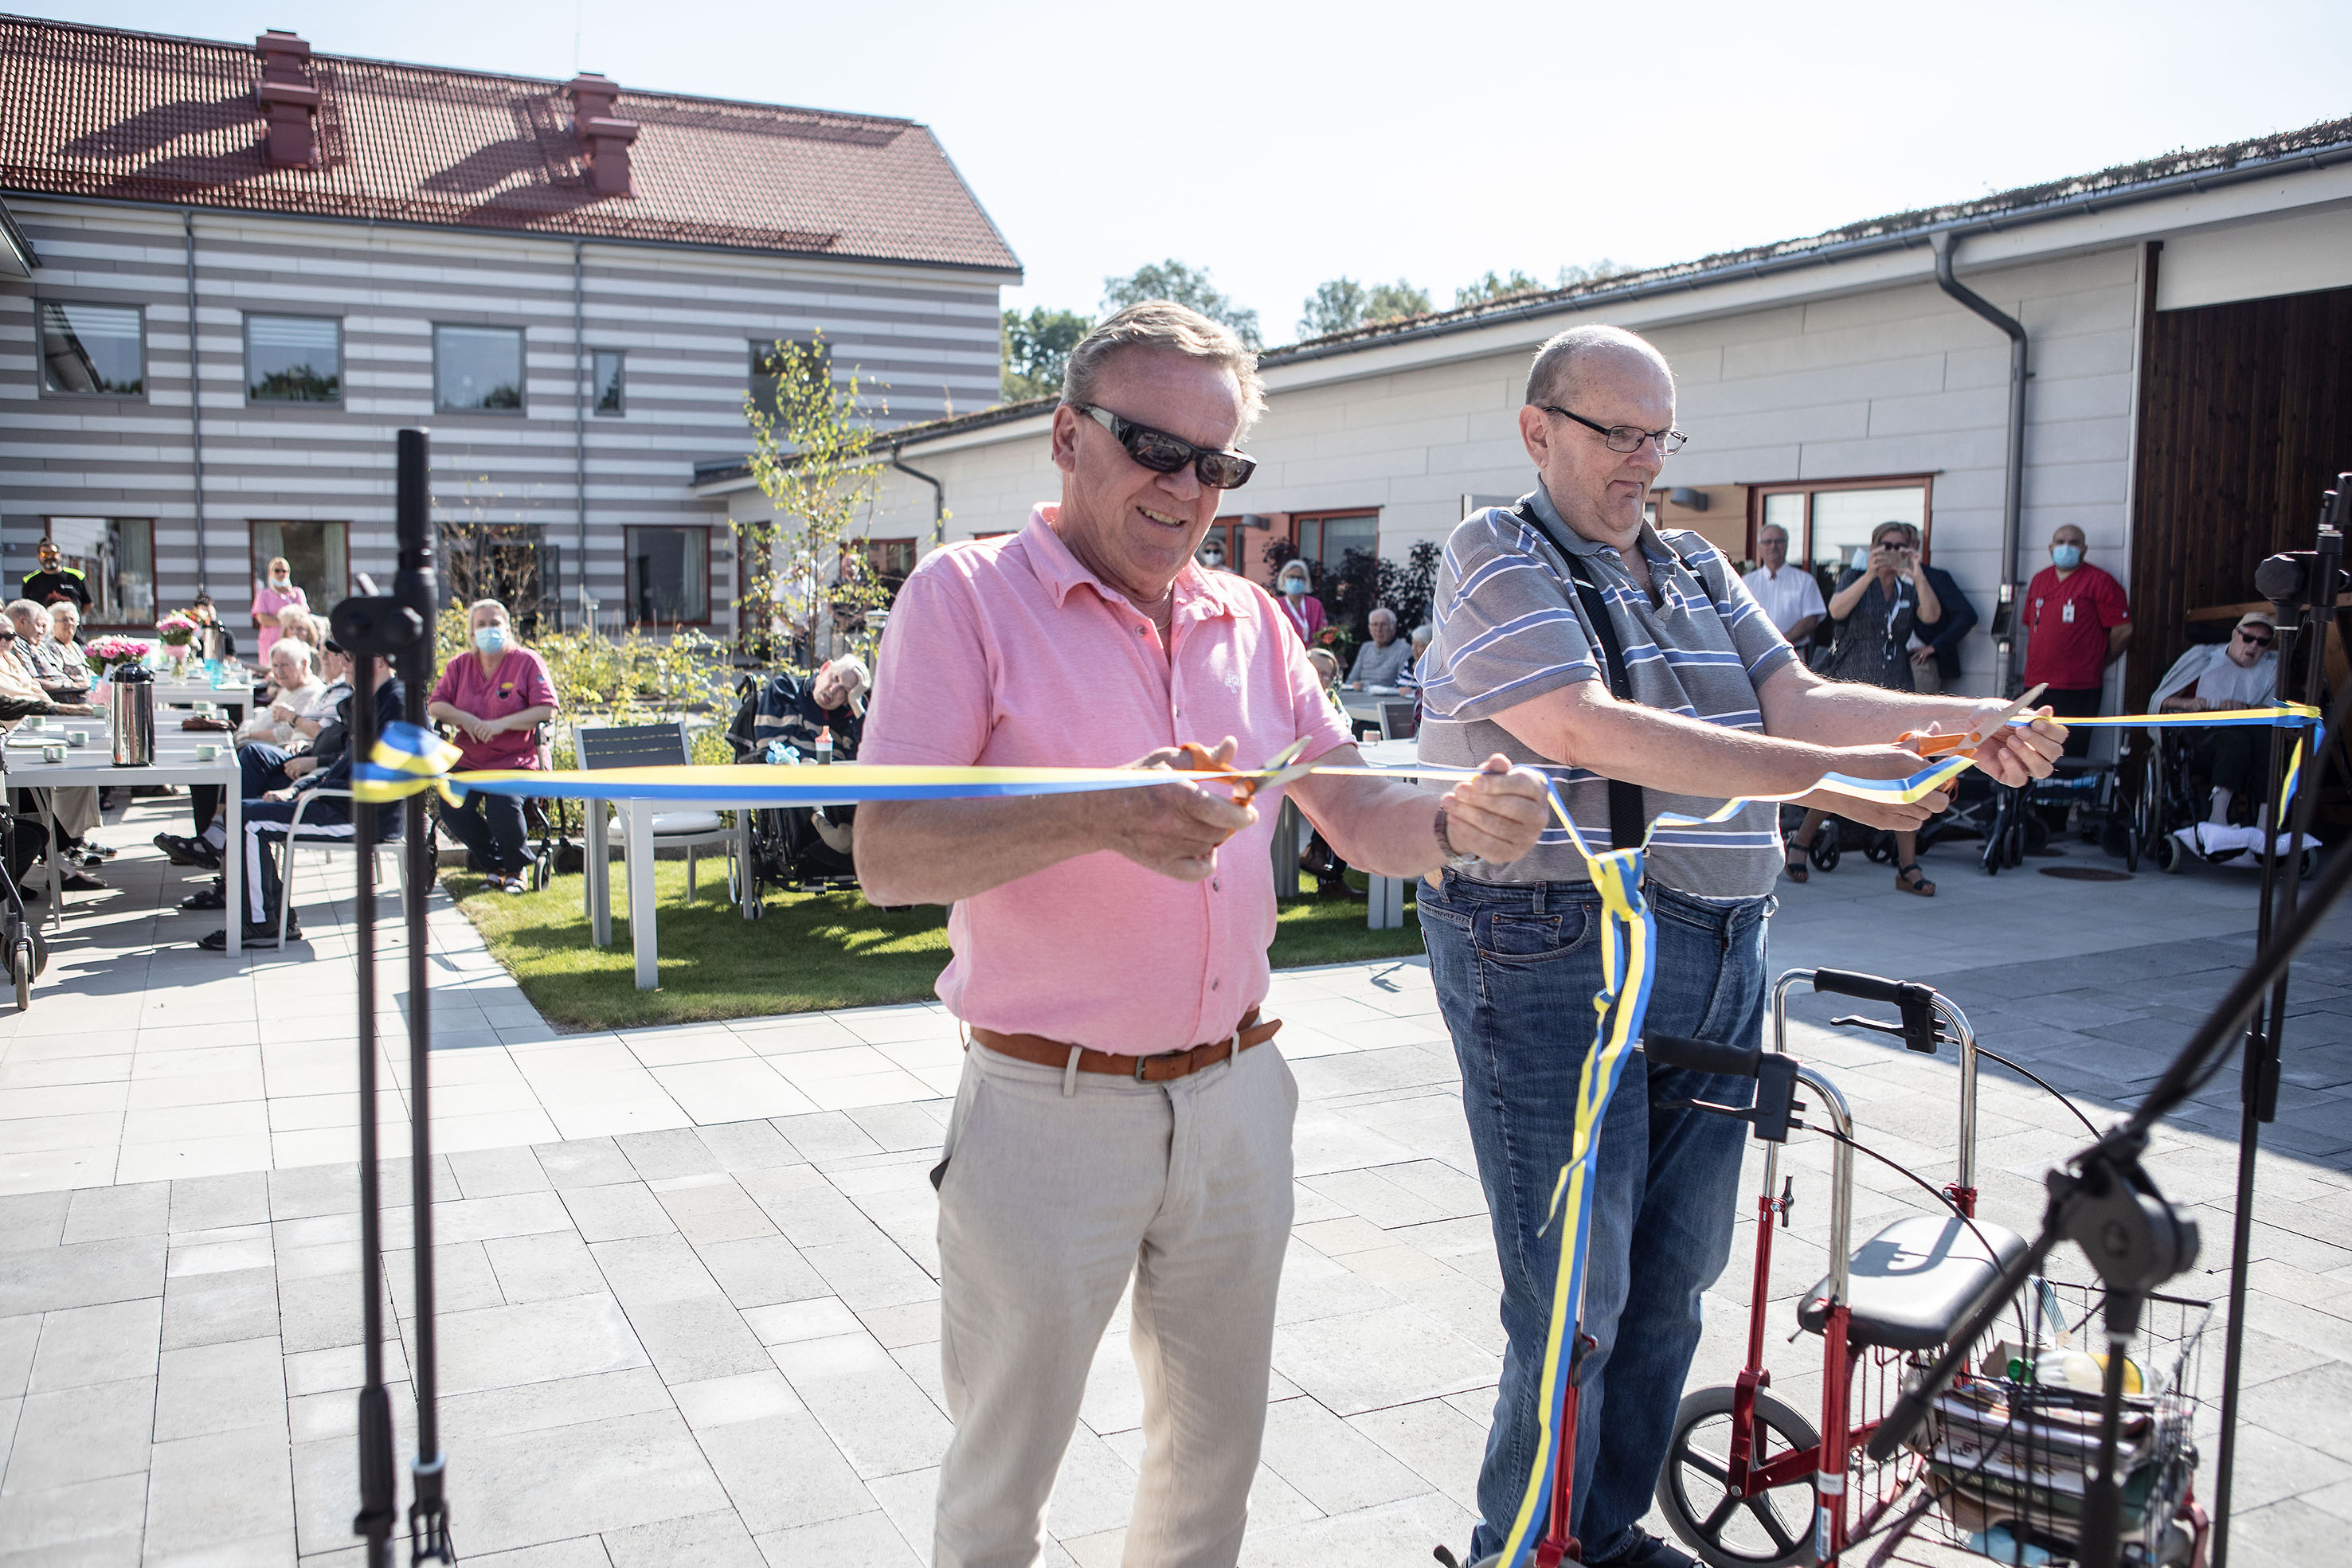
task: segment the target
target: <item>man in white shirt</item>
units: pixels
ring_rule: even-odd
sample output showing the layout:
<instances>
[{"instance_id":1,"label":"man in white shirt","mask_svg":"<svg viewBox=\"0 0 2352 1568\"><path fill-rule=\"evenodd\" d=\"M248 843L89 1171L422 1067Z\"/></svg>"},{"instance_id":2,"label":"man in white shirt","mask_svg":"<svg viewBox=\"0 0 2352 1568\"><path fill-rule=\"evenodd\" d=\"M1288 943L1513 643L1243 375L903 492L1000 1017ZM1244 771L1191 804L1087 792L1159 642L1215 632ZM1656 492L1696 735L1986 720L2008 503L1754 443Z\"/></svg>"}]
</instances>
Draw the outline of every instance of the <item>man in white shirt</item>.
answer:
<instances>
[{"instance_id":1,"label":"man in white shirt","mask_svg":"<svg viewBox=\"0 0 2352 1568\"><path fill-rule=\"evenodd\" d=\"M1787 564L1788 534L1780 525L1767 524L1759 530L1758 540L1760 566L1744 576L1744 583L1769 620L1792 646L1801 649L1827 611L1818 582L1809 570Z\"/></svg>"}]
</instances>

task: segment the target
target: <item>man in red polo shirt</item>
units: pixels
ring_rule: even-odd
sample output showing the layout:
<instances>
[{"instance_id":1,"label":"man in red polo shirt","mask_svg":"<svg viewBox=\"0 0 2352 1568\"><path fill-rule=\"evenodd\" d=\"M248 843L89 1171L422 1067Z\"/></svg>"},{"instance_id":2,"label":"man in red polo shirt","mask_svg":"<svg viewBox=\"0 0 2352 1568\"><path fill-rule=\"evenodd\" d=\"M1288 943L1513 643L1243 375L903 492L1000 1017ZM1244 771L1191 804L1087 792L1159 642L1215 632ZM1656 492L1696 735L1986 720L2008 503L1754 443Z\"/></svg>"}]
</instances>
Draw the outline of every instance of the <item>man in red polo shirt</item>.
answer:
<instances>
[{"instance_id":1,"label":"man in red polo shirt","mask_svg":"<svg viewBox=\"0 0 2352 1568\"><path fill-rule=\"evenodd\" d=\"M2130 612L2125 590L2110 574L2086 561L2086 538L2082 529L2069 523L2055 529L2050 545L2053 565L2037 573L2027 587L2023 624L2029 635L2023 678L2026 688L2047 683L2049 689L2042 699L2060 720L2096 716L2101 712L2105 667L2124 652L2131 635ZM2066 756L2086 756L2091 729L2078 727L2068 735Z\"/></svg>"}]
</instances>

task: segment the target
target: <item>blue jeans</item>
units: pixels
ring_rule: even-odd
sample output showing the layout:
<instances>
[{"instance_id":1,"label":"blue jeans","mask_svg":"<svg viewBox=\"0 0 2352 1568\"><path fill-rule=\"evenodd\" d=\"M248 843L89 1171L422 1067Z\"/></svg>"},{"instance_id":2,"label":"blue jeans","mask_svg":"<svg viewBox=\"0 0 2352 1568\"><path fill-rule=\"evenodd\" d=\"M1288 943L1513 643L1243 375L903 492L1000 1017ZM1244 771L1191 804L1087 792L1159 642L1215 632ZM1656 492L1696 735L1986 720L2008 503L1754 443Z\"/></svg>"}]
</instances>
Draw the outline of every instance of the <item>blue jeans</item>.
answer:
<instances>
[{"instance_id":1,"label":"blue jeans","mask_svg":"<svg viewBox=\"0 0 2352 1568\"><path fill-rule=\"evenodd\" d=\"M1442 890L1422 889L1419 910L1438 998L1463 1070L1465 1107L1500 1260L1507 1352L1477 1494L1482 1518L1470 1544L1473 1558L1497 1551L1524 1498L1537 1451L1544 1348L1563 1228L1545 1224L1554 1186L1570 1155L1576 1084L1595 1035L1592 999L1601 988L1601 898L1588 883L1491 885L1447 874ZM1592 1197L1582 1329L1598 1343L1583 1363L1571 1526L1591 1563L1630 1550L1654 1489L1701 1327L1701 1296L1727 1262L1746 1124L1675 1106L1691 1099L1746 1106L1754 1089L1748 1081L1654 1068L1633 1054L1604 1115ZM1770 898L1712 904L1652 885L1645 890L1657 932L1647 1030L1736 1045L1759 1042L1766 1010L1765 935Z\"/></svg>"}]
</instances>

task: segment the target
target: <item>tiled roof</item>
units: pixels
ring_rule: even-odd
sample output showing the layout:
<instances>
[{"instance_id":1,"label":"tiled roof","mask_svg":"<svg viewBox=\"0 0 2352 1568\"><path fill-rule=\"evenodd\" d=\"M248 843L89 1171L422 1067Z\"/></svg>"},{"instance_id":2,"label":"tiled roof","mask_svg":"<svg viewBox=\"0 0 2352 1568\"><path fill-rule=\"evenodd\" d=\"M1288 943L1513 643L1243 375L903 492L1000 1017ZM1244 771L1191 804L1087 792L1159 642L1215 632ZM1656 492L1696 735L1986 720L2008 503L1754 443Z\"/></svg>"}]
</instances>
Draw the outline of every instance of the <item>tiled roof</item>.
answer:
<instances>
[{"instance_id":1,"label":"tiled roof","mask_svg":"<svg viewBox=\"0 0 2352 1568\"><path fill-rule=\"evenodd\" d=\"M316 119L320 167L272 167L264 157L266 113L256 95L262 60L255 47L0 16L0 190L239 210L425 223L1013 270L1020 264L927 127L907 120L623 89L610 113L642 128L630 153L635 193L597 199L592 192L563 83L313 54L308 66L321 98Z\"/></svg>"}]
</instances>

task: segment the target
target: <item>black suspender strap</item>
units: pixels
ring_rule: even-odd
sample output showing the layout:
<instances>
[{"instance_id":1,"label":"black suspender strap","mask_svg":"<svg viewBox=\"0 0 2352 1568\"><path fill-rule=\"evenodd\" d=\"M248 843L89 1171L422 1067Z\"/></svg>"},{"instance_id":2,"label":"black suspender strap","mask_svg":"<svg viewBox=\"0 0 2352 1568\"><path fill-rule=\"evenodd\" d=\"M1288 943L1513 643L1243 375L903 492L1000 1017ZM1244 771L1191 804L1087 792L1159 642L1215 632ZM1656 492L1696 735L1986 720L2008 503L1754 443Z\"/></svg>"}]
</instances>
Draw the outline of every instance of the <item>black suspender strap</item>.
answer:
<instances>
[{"instance_id":1,"label":"black suspender strap","mask_svg":"<svg viewBox=\"0 0 2352 1568\"><path fill-rule=\"evenodd\" d=\"M1613 696L1622 704L1634 701L1620 640L1608 613L1607 604L1582 555L1568 548L1529 503L1513 508L1553 543L1565 560L1576 591L1603 653L1606 674ZM1606 779L1612 849L1638 848L1646 841L1647 819L1643 787L1615 779Z\"/></svg>"}]
</instances>

